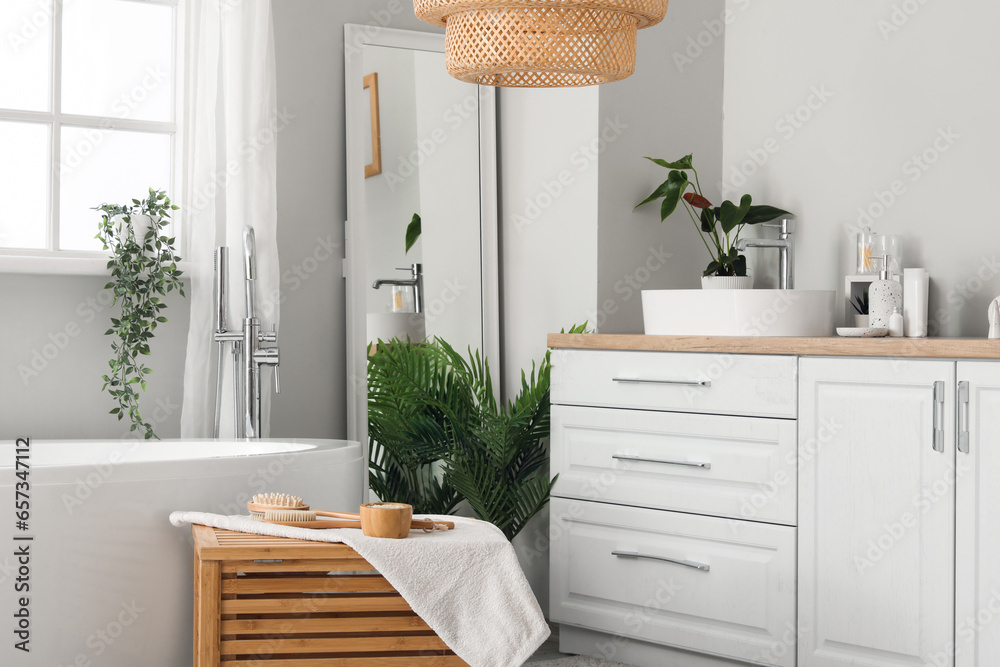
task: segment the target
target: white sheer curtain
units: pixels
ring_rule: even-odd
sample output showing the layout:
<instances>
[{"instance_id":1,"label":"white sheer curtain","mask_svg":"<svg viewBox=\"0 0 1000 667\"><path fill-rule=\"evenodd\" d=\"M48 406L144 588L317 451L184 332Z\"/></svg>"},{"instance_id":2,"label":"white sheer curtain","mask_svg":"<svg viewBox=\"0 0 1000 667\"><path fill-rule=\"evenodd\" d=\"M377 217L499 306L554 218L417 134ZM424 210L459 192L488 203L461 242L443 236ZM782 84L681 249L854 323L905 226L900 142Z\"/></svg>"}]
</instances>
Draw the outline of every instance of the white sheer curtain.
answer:
<instances>
[{"instance_id":1,"label":"white sheer curtain","mask_svg":"<svg viewBox=\"0 0 1000 667\"><path fill-rule=\"evenodd\" d=\"M279 323L279 272L276 237L276 135L278 128L273 31L270 0L235 2L228 0L187 0L187 44L185 56L184 147L186 202L181 202L189 241L187 260L191 261L191 316L185 369L181 429L182 437L212 437L215 417L217 346L212 340L215 326L213 303L213 251L220 245L230 246L229 295L229 329L238 328L245 316L242 233L245 224L253 225L256 235L257 313L264 331ZM231 437L234 431L232 360L228 345L224 357L221 437ZM262 434L269 435L270 391L263 391ZM263 370L262 390L270 376Z\"/></svg>"}]
</instances>

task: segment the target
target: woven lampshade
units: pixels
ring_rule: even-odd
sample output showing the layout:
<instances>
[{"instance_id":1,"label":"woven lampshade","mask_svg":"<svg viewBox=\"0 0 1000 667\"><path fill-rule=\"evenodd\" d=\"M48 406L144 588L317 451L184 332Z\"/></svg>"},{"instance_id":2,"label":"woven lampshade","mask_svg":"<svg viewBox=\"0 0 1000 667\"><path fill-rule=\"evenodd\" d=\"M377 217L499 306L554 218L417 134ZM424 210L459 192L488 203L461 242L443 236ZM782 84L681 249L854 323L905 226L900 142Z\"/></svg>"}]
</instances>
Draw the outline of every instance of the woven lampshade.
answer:
<instances>
[{"instance_id":1,"label":"woven lampshade","mask_svg":"<svg viewBox=\"0 0 1000 667\"><path fill-rule=\"evenodd\" d=\"M414 0L415 15L429 24L446 27L445 53L448 72L455 78L476 84L511 87L558 87L600 84L627 78L635 71L636 30L660 23L666 11L669 0Z\"/></svg>"}]
</instances>

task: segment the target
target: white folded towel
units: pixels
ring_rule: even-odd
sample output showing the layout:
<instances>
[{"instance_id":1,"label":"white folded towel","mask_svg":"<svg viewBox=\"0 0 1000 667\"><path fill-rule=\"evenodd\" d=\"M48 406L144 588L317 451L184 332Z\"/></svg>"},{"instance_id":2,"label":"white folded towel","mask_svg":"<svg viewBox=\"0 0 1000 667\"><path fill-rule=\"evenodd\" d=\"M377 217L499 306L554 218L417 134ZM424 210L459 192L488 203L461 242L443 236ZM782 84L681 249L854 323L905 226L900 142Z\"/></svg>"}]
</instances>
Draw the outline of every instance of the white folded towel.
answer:
<instances>
[{"instance_id":1,"label":"white folded towel","mask_svg":"<svg viewBox=\"0 0 1000 667\"><path fill-rule=\"evenodd\" d=\"M1000 339L1000 296L990 304L988 316L990 324L990 328L988 338L994 340Z\"/></svg>"},{"instance_id":2,"label":"white folded towel","mask_svg":"<svg viewBox=\"0 0 1000 667\"><path fill-rule=\"evenodd\" d=\"M359 529L336 529L314 530L277 525L254 521L246 516L227 516L196 512L172 512L170 522L175 526L197 524L246 533L346 544L354 549L389 581L415 611L458 656L474 667L520 667L549 636L550 630L520 567L514 550L501 531L490 523L462 517L431 517L455 522L455 530L427 533L414 531L405 539L399 540L365 537Z\"/></svg>"}]
</instances>

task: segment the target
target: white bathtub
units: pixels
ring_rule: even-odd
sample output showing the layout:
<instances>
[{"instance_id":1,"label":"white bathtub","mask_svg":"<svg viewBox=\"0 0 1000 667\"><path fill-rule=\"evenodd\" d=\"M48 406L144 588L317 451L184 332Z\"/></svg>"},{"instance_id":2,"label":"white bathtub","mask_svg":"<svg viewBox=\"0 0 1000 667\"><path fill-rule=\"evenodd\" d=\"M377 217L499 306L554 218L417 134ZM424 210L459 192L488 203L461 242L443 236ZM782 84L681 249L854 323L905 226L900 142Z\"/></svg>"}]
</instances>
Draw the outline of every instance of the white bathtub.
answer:
<instances>
[{"instance_id":1,"label":"white bathtub","mask_svg":"<svg viewBox=\"0 0 1000 667\"><path fill-rule=\"evenodd\" d=\"M166 519L172 510L195 510L227 514L246 513L246 501L255 493L267 491L294 493L317 509L355 511L362 501L363 461L359 443L329 440L199 441L168 440L164 441L31 441L30 452L31 516L27 533L15 529L15 443L0 442L0 613L0 664L53 667L178 667L192 663L192 545L189 529L173 528ZM18 596L30 596L30 654L15 650ZM30 544L30 592L16 592L19 565L14 549ZM14 541L15 536L34 535L34 541Z\"/></svg>"}]
</instances>

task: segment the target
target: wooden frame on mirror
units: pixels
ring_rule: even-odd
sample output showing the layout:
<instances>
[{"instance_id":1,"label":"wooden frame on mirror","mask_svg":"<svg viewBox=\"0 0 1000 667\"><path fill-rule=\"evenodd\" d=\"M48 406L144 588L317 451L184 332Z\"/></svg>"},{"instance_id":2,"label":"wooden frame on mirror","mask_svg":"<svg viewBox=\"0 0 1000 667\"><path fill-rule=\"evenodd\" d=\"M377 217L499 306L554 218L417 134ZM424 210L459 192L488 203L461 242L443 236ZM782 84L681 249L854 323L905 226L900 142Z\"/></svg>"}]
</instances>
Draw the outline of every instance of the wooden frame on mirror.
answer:
<instances>
[{"instance_id":1,"label":"wooden frame on mirror","mask_svg":"<svg viewBox=\"0 0 1000 667\"><path fill-rule=\"evenodd\" d=\"M369 98L371 133L372 162L364 166L365 179L382 173L381 156L381 140L379 106L378 73L374 72L363 77L363 88L369 90Z\"/></svg>"}]
</instances>

